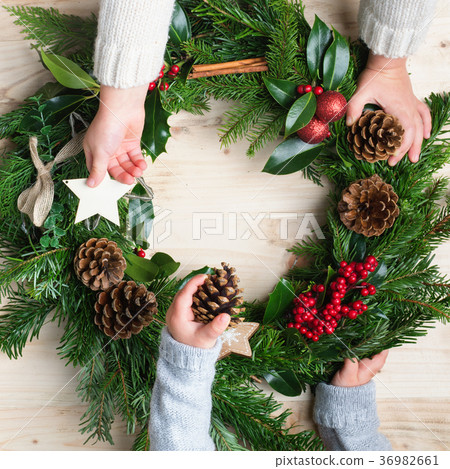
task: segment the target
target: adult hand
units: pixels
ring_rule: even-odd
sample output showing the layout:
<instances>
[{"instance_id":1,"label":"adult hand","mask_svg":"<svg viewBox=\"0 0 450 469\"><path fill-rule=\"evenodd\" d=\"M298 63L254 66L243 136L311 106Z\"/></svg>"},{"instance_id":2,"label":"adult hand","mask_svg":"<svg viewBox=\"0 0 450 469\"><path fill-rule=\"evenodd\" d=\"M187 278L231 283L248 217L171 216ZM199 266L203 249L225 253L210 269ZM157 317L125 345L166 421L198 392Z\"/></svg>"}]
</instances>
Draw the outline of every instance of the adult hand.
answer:
<instances>
[{"instance_id":1,"label":"adult hand","mask_svg":"<svg viewBox=\"0 0 450 469\"><path fill-rule=\"evenodd\" d=\"M181 343L195 347L202 348L212 348L215 344L217 339L226 329L230 321L230 315L223 313L219 315L211 322L205 325L194 321L194 315L192 310L193 296L199 286L203 284L207 276L202 274L194 277L189 281L181 291L177 293L172 303L167 312L166 319L167 326L170 333L174 339Z\"/></svg>"},{"instance_id":2,"label":"adult hand","mask_svg":"<svg viewBox=\"0 0 450 469\"><path fill-rule=\"evenodd\" d=\"M364 105L370 103L378 105L387 113L397 117L405 130L402 144L397 150L395 154L389 158L388 163L392 166L398 163L407 152L411 162L418 162L421 150L422 140L430 137L431 127L431 116L428 106L417 99L413 92L406 66L406 58L392 59L376 55L371 52L365 69L359 77L357 91L348 103L346 125L352 125L361 115Z\"/></svg>"},{"instance_id":3,"label":"adult hand","mask_svg":"<svg viewBox=\"0 0 450 469\"><path fill-rule=\"evenodd\" d=\"M355 358L353 362L350 358L345 358L343 367L335 374L331 382L331 384L335 386L348 387L360 386L368 383L373 377L377 373L381 370L385 363L388 354L388 350L385 350L371 358L366 358L358 362Z\"/></svg>"},{"instance_id":4,"label":"adult hand","mask_svg":"<svg viewBox=\"0 0 450 469\"><path fill-rule=\"evenodd\" d=\"M86 157L86 162L90 175L87 181L88 186L95 187L102 181L108 171L111 176L118 181L125 184L132 184L136 177L140 177L147 166L141 151L140 142L144 126L145 118L144 104L148 86L143 86L127 89L119 89L101 85L100 94L100 105L97 113L87 132L84 142L84 149Z\"/></svg>"}]
</instances>

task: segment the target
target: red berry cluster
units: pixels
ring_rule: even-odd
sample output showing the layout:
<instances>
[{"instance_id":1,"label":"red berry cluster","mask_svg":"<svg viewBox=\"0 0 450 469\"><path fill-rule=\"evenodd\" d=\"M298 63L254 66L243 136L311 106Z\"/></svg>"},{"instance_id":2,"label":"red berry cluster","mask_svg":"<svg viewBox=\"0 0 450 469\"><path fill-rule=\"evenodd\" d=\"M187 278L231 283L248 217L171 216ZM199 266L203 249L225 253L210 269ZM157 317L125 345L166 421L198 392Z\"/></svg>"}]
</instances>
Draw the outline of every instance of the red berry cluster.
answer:
<instances>
[{"instance_id":1,"label":"red berry cluster","mask_svg":"<svg viewBox=\"0 0 450 469\"><path fill-rule=\"evenodd\" d=\"M367 305L360 300L351 301L345 304L341 303L349 291L359 290L362 297L376 294L376 287L364 281L358 285L358 281L366 279L368 275L376 269L378 262L374 256L368 256L363 263L341 261L338 276L329 286L326 292L324 305L318 310L317 305L318 297L325 292L325 286L321 284L314 284L311 290L298 296L294 301L294 306L291 316L293 320L287 324L287 328L295 328L308 339L317 342L323 333L332 334L337 326L339 320L343 318L354 319L368 309Z\"/></svg>"},{"instance_id":2,"label":"red berry cluster","mask_svg":"<svg viewBox=\"0 0 450 469\"><path fill-rule=\"evenodd\" d=\"M159 81L163 79L165 75L166 64L165 63L162 67L157 80L154 81L149 84L149 91L153 91L157 86L158 82ZM173 78L176 77L180 70L180 69L179 65L172 65L170 69L167 73L167 77L168 76ZM169 87L169 83L165 81L160 83L159 89L162 91L167 91Z\"/></svg>"},{"instance_id":3,"label":"red berry cluster","mask_svg":"<svg viewBox=\"0 0 450 469\"><path fill-rule=\"evenodd\" d=\"M302 95L311 91L317 96L321 95L324 91L322 87L321 86L317 86L313 87L310 85L299 85L297 88L297 90L298 94Z\"/></svg>"},{"instance_id":4,"label":"red berry cluster","mask_svg":"<svg viewBox=\"0 0 450 469\"><path fill-rule=\"evenodd\" d=\"M141 248L136 248L134 251L136 255L142 258L145 258L146 256L146 255L145 251Z\"/></svg>"}]
</instances>

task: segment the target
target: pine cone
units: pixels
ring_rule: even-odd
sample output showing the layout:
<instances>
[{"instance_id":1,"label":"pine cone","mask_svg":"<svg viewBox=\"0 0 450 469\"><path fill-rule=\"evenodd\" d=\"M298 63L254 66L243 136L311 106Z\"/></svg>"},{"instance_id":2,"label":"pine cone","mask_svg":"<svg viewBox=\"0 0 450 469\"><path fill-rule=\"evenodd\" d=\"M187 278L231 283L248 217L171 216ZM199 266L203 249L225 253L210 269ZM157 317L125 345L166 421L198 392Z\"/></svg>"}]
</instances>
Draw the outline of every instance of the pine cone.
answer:
<instances>
[{"instance_id":1,"label":"pine cone","mask_svg":"<svg viewBox=\"0 0 450 469\"><path fill-rule=\"evenodd\" d=\"M94 307L96 312L94 320L95 324L108 336L114 339L129 339L131 335L140 333L143 328L151 323L157 312L157 303L154 293L148 291L144 285L138 285L133 281L122 281L118 285L111 287L108 291L104 291L99 293Z\"/></svg>"},{"instance_id":2,"label":"pine cone","mask_svg":"<svg viewBox=\"0 0 450 469\"><path fill-rule=\"evenodd\" d=\"M376 111L366 111L352 126L347 134L347 138L350 147L357 159L361 160L363 159L371 163L388 159L401 146L404 130L397 118L391 115L386 114L381 109Z\"/></svg>"},{"instance_id":3,"label":"pine cone","mask_svg":"<svg viewBox=\"0 0 450 469\"><path fill-rule=\"evenodd\" d=\"M235 269L229 267L227 263L222 262L222 269L215 269L215 274L209 275L204 284L199 287L193 298L193 305L192 307L196 321L201 322L206 324L210 322L218 315L225 312L231 316L230 326L233 327L243 321L243 318L232 317L246 310L240 306L243 302L242 296L237 296L244 290L238 289L239 278L235 274Z\"/></svg>"},{"instance_id":4,"label":"pine cone","mask_svg":"<svg viewBox=\"0 0 450 469\"><path fill-rule=\"evenodd\" d=\"M92 238L78 248L74 260L74 268L77 276L83 284L95 291L109 289L112 285L116 285L122 280L126 267L126 263L121 250L116 243L105 238L98 239Z\"/></svg>"},{"instance_id":5,"label":"pine cone","mask_svg":"<svg viewBox=\"0 0 450 469\"><path fill-rule=\"evenodd\" d=\"M377 174L369 178L360 180L354 182L342 192L341 200L338 204L338 210L341 219L347 228L368 237L375 236L380 236L384 231L392 226L399 213L399 209L397 205L398 197L391 185L384 182Z\"/></svg>"}]
</instances>

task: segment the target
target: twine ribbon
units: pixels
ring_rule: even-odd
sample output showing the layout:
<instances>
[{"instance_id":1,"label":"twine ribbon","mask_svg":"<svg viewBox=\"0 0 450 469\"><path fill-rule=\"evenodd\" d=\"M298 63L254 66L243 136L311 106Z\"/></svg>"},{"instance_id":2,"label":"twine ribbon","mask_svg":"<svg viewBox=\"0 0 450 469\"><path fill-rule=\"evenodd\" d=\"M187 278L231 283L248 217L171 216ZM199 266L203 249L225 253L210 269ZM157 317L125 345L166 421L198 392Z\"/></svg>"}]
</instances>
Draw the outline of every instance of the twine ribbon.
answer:
<instances>
[{"instance_id":1,"label":"twine ribbon","mask_svg":"<svg viewBox=\"0 0 450 469\"><path fill-rule=\"evenodd\" d=\"M18 199L17 204L19 211L29 216L35 226L40 227L43 225L52 207L54 196L54 184L52 178L51 172L54 166L67 160L79 154L83 149L83 141L86 129L77 134L59 151L54 160L46 164L42 162L39 156L37 147L38 141L35 136L31 136L29 140L29 144L32 161L37 170L37 180L35 184L21 193Z\"/></svg>"}]
</instances>

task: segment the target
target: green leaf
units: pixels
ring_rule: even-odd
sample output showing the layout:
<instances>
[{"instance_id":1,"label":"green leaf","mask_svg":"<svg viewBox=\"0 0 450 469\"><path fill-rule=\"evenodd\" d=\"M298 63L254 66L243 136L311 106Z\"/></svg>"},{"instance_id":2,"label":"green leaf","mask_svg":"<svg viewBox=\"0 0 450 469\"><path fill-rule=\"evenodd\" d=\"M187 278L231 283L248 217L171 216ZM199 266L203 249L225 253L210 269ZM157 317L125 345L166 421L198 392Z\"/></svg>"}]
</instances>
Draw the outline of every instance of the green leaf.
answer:
<instances>
[{"instance_id":1,"label":"green leaf","mask_svg":"<svg viewBox=\"0 0 450 469\"><path fill-rule=\"evenodd\" d=\"M35 96L41 96L41 99L48 100L56 96L64 90L67 88L65 87L59 83L52 82L48 82L36 91Z\"/></svg>"},{"instance_id":2,"label":"green leaf","mask_svg":"<svg viewBox=\"0 0 450 469\"><path fill-rule=\"evenodd\" d=\"M176 288L177 291L181 290L188 282L191 279L195 276L201 274L207 274L207 275L215 273L214 269L207 266L204 266L203 268L196 270L193 271L177 283Z\"/></svg>"},{"instance_id":3,"label":"green leaf","mask_svg":"<svg viewBox=\"0 0 450 469\"><path fill-rule=\"evenodd\" d=\"M58 227L55 227L54 230L54 235L58 237L61 237L65 235L66 234L66 230L63 229Z\"/></svg>"},{"instance_id":4,"label":"green leaf","mask_svg":"<svg viewBox=\"0 0 450 469\"><path fill-rule=\"evenodd\" d=\"M137 198L131 198L129 202L128 213L129 234L132 240L137 244L141 246L146 250L149 246L148 240L150 236L155 216L153 204L152 200L144 200ZM137 184L133 189L131 193L140 196L144 196L148 194L140 184Z\"/></svg>"},{"instance_id":5,"label":"green leaf","mask_svg":"<svg viewBox=\"0 0 450 469\"><path fill-rule=\"evenodd\" d=\"M155 279L159 271L159 266L150 260L143 258L141 258L134 254L124 254L127 262L127 267L125 271L126 274L136 281L146 283L151 281Z\"/></svg>"},{"instance_id":6,"label":"green leaf","mask_svg":"<svg viewBox=\"0 0 450 469\"><path fill-rule=\"evenodd\" d=\"M350 261L363 262L367 247L366 243L366 239L363 235L353 232L350 239L349 244L350 249L349 256Z\"/></svg>"},{"instance_id":7,"label":"green leaf","mask_svg":"<svg viewBox=\"0 0 450 469\"><path fill-rule=\"evenodd\" d=\"M297 86L293 83L291 81L278 79L273 78L263 77L264 82L269 92L276 101L281 105L285 107L289 107L297 96L296 90Z\"/></svg>"},{"instance_id":8,"label":"green leaf","mask_svg":"<svg viewBox=\"0 0 450 469\"><path fill-rule=\"evenodd\" d=\"M268 173L278 175L290 174L301 170L305 168L314 161L325 147L325 144L309 144L304 142L298 138L292 138L287 140L286 140L276 147L262 171Z\"/></svg>"},{"instance_id":9,"label":"green leaf","mask_svg":"<svg viewBox=\"0 0 450 469\"><path fill-rule=\"evenodd\" d=\"M50 239L50 246L53 248L58 248L59 246L59 239L56 237Z\"/></svg>"},{"instance_id":10,"label":"green leaf","mask_svg":"<svg viewBox=\"0 0 450 469\"><path fill-rule=\"evenodd\" d=\"M290 109L286 118L285 129L285 137L288 136L307 125L311 120L315 113L317 104L316 97L312 92L309 92L297 99Z\"/></svg>"},{"instance_id":11,"label":"green leaf","mask_svg":"<svg viewBox=\"0 0 450 469\"><path fill-rule=\"evenodd\" d=\"M308 68L313 79L320 76L320 72L323 59L326 50L329 46L332 40L332 32L320 18L316 14L314 23L310 34L308 40L306 51Z\"/></svg>"},{"instance_id":12,"label":"green leaf","mask_svg":"<svg viewBox=\"0 0 450 469\"><path fill-rule=\"evenodd\" d=\"M186 14L183 9L178 2L175 2L172 18L171 24L169 30L169 38L172 43L175 47L179 47L182 42L186 42L190 39L192 35L190 22Z\"/></svg>"},{"instance_id":13,"label":"green leaf","mask_svg":"<svg viewBox=\"0 0 450 469\"><path fill-rule=\"evenodd\" d=\"M157 252L152 256L151 261L156 264L159 268L159 273L165 276L169 276L175 272L179 268L180 264L179 262L175 262L173 258L169 255L161 252Z\"/></svg>"},{"instance_id":14,"label":"green leaf","mask_svg":"<svg viewBox=\"0 0 450 469\"><path fill-rule=\"evenodd\" d=\"M327 288L332 278L336 273L336 271L330 266L328 266L327 277L323 285L325 287L324 291L319 294L317 302L317 306L318 310L323 304L327 293Z\"/></svg>"},{"instance_id":15,"label":"green leaf","mask_svg":"<svg viewBox=\"0 0 450 469\"><path fill-rule=\"evenodd\" d=\"M290 370L282 371L278 371L273 370L263 375L264 378L271 387L276 391L286 396L297 396L301 394L303 390L302 386L298 378L294 372Z\"/></svg>"},{"instance_id":16,"label":"green leaf","mask_svg":"<svg viewBox=\"0 0 450 469\"><path fill-rule=\"evenodd\" d=\"M49 135L52 129L52 125L46 125L40 129L40 133L45 136L45 135Z\"/></svg>"},{"instance_id":17,"label":"green leaf","mask_svg":"<svg viewBox=\"0 0 450 469\"><path fill-rule=\"evenodd\" d=\"M283 278L278 283L272 293L269 294L269 300L267 305L265 311L263 319L263 324L267 324L272 322L280 316L291 303L295 296L295 291L293 285L288 280Z\"/></svg>"},{"instance_id":18,"label":"green leaf","mask_svg":"<svg viewBox=\"0 0 450 469\"><path fill-rule=\"evenodd\" d=\"M65 57L54 54L47 54L42 51L41 54L43 61L55 78L60 84L66 87L74 89L91 89L93 88L98 89L99 85L90 75L83 70L75 63Z\"/></svg>"},{"instance_id":19,"label":"green leaf","mask_svg":"<svg viewBox=\"0 0 450 469\"><path fill-rule=\"evenodd\" d=\"M159 89L155 89L147 98L145 104L145 123L141 141L142 148L151 156L153 161L162 153L166 151L165 147L169 137L170 137L170 127L167 121L171 114L163 109L161 102Z\"/></svg>"},{"instance_id":20,"label":"green leaf","mask_svg":"<svg viewBox=\"0 0 450 469\"><path fill-rule=\"evenodd\" d=\"M379 288L383 283L385 279L387 272L387 266L385 262L381 261L374 272L369 274L367 278L367 282L373 285L377 288Z\"/></svg>"},{"instance_id":21,"label":"green leaf","mask_svg":"<svg viewBox=\"0 0 450 469\"><path fill-rule=\"evenodd\" d=\"M325 53L323 64L323 87L327 90L335 90L338 88L346 74L348 69L350 58L350 52L348 44L346 40L333 28L334 36L334 40Z\"/></svg>"},{"instance_id":22,"label":"green leaf","mask_svg":"<svg viewBox=\"0 0 450 469\"><path fill-rule=\"evenodd\" d=\"M45 102L45 107L42 112L46 124L55 126L81 106L86 99L86 96L80 95L65 95L52 98ZM24 131L36 132L40 131L43 126L42 119L38 110L32 109L23 118L20 125L19 130Z\"/></svg>"},{"instance_id":23,"label":"green leaf","mask_svg":"<svg viewBox=\"0 0 450 469\"><path fill-rule=\"evenodd\" d=\"M48 248L50 246L51 238L47 235L45 235L40 238L40 243L43 248Z\"/></svg>"}]
</instances>

